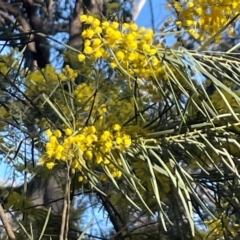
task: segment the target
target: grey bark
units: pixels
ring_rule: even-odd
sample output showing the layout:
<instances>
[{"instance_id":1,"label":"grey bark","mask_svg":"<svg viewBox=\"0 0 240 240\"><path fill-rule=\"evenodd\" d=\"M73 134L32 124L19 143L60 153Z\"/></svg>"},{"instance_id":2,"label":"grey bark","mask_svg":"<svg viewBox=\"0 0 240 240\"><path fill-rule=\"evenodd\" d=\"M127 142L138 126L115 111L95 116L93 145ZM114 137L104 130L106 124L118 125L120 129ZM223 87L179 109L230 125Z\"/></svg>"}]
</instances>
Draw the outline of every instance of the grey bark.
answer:
<instances>
[{"instance_id":1,"label":"grey bark","mask_svg":"<svg viewBox=\"0 0 240 240\"><path fill-rule=\"evenodd\" d=\"M33 206L41 207L42 206L47 206L51 207L52 214L53 213L57 215L61 215L63 207L64 185L64 181L66 178L66 172L63 170L56 170L53 175L45 176L40 171L28 184L27 189L27 198L32 201L31 202ZM47 171L47 169L43 169L43 171ZM23 188L23 186L20 187Z\"/></svg>"}]
</instances>

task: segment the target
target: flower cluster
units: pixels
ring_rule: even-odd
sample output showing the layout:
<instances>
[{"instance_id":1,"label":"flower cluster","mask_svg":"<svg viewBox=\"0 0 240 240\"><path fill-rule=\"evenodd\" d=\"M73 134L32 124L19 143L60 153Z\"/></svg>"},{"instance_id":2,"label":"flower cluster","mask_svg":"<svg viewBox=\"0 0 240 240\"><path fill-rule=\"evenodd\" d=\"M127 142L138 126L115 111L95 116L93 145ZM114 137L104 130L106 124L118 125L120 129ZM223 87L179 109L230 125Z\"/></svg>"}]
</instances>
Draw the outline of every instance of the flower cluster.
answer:
<instances>
[{"instance_id":1,"label":"flower cluster","mask_svg":"<svg viewBox=\"0 0 240 240\"><path fill-rule=\"evenodd\" d=\"M80 102L82 103L86 103L89 99L94 93L94 85L92 84L82 83L78 85L74 91L75 98Z\"/></svg>"},{"instance_id":2,"label":"flower cluster","mask_svg":"<svg viewBox=\"0 0 240 240\"><path fill-rule=\"evenodd\" d=\"M121 131L121 127L119 124L115 124L110 131L106 130L98 133L95 126L89 126L82 129L81 131L75 132L68 128L63 133L59 130L52 131L48 130L46 134L49 139L48 143L46 145L46 152L41 159L41 163L46 165L49 169L54 167L57 163L57 161L68 161L71 165L73 171L84 172L86 166L92 170L98 166L105 166L107 165L113 177L119 177L123 174L115 165L121 165L121 161L119 159L113 164L112 156L114 151L123 151L127 148L131 146L132 142L130 136Z\"/></svg>"},{"instance_id":3,"label":"flower cluster","mask_svg":"<svg viewBox=\"0 0 240 240\"><path fill-rule=\"evenodd\" d=\"M57 73L56 69L51 65L45 65L47 66L43 69L31 72L30 73L26 78L26 80L28 88L27 93L30 95L38 94L43 91L50 92L54 89L59 82L63 82L68 80L73 81L78 75L76 71L71 68L67 64L65 67L62 71L62 73Z\"/></svg>"},{"instance_id":4,"label":"flower cluster","mask_svg":"<svg viewBox=\"0 0 240 240\"><path fill-rule=\"evenodd\" d=\"M39 94L39 92L44 91L48 91L49 89L53 89L59 81L58 79L59 79L58 75L54 67L50 65L47 65L44 69L40 70L34 71L27 75L26 80L27 85L28 87L27 91L26 91L28 95L32 95Z\"/></svg>"},{"instance_id":5,"label":"flower cluster","mask_svg":"<svg viewBox=\"0 0 240 240\"><path fill-rule=\"evenodd\" d=\"M202 41L206 39L206 37L212 36L225 25L228 21L234 17L239 13L240 9L240 2L236 0L230 2L227 0L216 1L214 0L198 0L194 1L180 1L170 2L167 6L168 10L174 8L178 13L179 18L176 22L177 25L181 27L186 27L189 29L189 33L198 40ZM232 26L229 30L229 34L235 34L234 28ZM219 35L217 41L220 41L220 37Z\"/></svg>"},{"instance_id":6,"label":"flower cluster","mask_svg":"<svg viewBox=\"0 0 240 240\"><path fill-rule=\"evenodd\" d=\"M69 80L74 81L78 75L77 71L72 69L69 65L66 65L62 71L63 72L59 74L60 81L65 81Z\"/></svg>"},{"instance_id":7,"label":"flower cluster","mask_svg":"<svg viewBox=\"0 0 240 240\"><path fill-rule=\"evenodd\" d=\"M118 22L110 22L106 21L100 22L98 19L91 16L83 15L79 18L81 22L88 24L89 27L83 31L82 36L84 40L84 52L78 55L79 62L85 61L87 57L93 61L100 59L106 60L113 69L119 66L127 71L131 75L137 75L141 78L149 79L154 71L155 76L164 75L163 67L157 54L157 50L164 47L158 43L154 43L154 35L152 30L143 27L139 28L135 23L124 23L121 27Z\"/></svg>"}]
</instances>

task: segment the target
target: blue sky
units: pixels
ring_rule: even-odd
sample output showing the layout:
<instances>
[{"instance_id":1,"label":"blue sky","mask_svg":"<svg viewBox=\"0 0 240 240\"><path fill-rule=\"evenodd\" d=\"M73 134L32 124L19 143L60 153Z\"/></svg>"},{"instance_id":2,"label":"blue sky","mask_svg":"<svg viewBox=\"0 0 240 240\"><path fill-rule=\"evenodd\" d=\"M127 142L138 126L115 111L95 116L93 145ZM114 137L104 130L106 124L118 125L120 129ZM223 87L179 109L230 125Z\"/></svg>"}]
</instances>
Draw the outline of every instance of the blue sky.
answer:
<instances>
[{"instance_id":1,"label":"blue sky","mask_svg":"<svg viewBox=\"0 0 240 240\"><path fill-rule=\"evenodd\" d=\"M170 12L165 8L166 2L165 0L152 0L154 22L155 28L156 28L163 24L166 17L170 16ZM151 20L151 5L149 0L147 0L145 5L140 14L137 20L137 22L139 26L143 26L151 28L152 27Z\"/></svg>"},{"instance_id":2,"label":"blue sky","mask_svg":"<svg viewBox=\"0 0 240 240\"><path fill-rule=\"evenodd\" d=\"M149 0L146 0L146 3L144 7L138 17L137 22L139 26L143 26L148 28L152 28L152 22L154 22L155 33L156 32L158 32L163 25L167 18L171 17L172 16L172 12L166 9L167 0L152 0L152 10L151 12L151 5ZM174 35L173 35L166 37L166 44L167 46L171 46L175 41L175 39ZM152 12L153 12L153 20L152 18L151 13Z\"/></svg>"}]
</instances>

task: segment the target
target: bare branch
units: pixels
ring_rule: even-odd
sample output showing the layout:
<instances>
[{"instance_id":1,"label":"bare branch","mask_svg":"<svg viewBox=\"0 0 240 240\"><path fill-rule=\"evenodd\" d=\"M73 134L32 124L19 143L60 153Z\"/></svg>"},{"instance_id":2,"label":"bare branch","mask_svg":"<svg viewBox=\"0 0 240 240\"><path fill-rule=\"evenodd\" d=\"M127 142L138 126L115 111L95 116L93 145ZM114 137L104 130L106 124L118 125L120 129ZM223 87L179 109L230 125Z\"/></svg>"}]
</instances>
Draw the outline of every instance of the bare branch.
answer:
<instances>
[{"instance_id":1,"label":"bare branch","mask_svg":"<svg viewBox=\"0 0 240 240\"><path fill-rule=\"evenodd\" d=\"M0 205L0 217L5 229L10 240L15 240L16 238L12 229L11 225L10 225L6 216L3 208L1 204Z\"/></svg>"},{"instance_id":2,"label":"bare branch","mask_svg":"<svg viewBox=\"0 0 240 240\"><path fill-rule=\"evenodd\" d=\"M62 217L61 230L59 239L62 240L66 240L68 239L69 221L70 208L71 204L70 201L70 197L71 179L70 174L71 169L70 168L70 164L68 164L67 169L67 180L65 189L64 204L62 213Z\"/></svg>"},{"instance_id":3,"label":"bare branch","mask_svg":"<svg viewBox=\"0 0 240 240\"><path fill-rule=\"evenodd\" d=\"M0 1L0 9L4 10L10 14L16 17L16 19L22 27L23 31L26 32L26 33L31 31L31 27L27 20L23 17L19 9L1 0ZM28 45L28 49L33 52L36 52L36 48L35 43L31 40L33 40L33 35L30 35L29 40L30 41Z\"/></svg>"}]
</instances>

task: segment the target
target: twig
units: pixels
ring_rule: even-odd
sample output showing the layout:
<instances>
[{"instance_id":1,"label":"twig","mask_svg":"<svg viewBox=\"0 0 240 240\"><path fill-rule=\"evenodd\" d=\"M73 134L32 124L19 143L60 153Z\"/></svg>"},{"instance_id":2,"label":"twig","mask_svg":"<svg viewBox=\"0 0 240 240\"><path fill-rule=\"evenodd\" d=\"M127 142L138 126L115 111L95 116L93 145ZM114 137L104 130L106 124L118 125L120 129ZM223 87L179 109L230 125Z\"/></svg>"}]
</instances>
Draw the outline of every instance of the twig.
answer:
<instances>
[{"instance_id":1,"label":"twig","mask_svg":"<svg viewBox=\"0 0 240 240\"><path fill-rule=\"evenodd\" d=\"M10 225L6 216L3 208L1 204L0 205L0 217L4 227L8 236L10 240L16 240L16 238L12 229L11 225Z\"/></svg>"},{"instance_id":2,"label":"twig","mask_svg":"<svg viewBox=\"0 0 240 240\"><path fill-rule=\"evenodd\" d=\"M155 22L153 6L152 0L149 0L150 9L151 15L151 22L153 32L155 29L155 23L154 25Z\"/></svg>"},{"instance_id":3,"label":"twig","mask_svg":"<svg viewBox=\"0 0 240 240\"><path fill-rule=\"evenodd\" d=\"M71 183L70 172L71 171L70 169L71 163L68 163L67 166L67 171L68 175L67 176L67 180L65 190L64 203L62 217L61 230L59 240L67 240L68 238L68 225L69 217L70 211L69 213L70 203L70 187Z\"/></svg>"},{"instance_id":4,"label":"twig","mask_svg":"<svg viewBox=\"0 0 240 240\"><path fill-rule=\"evenodd\" d=\"M66 187L65 190L66 188L64 199L64 204L62 216L61 230L59 240L64 240L64 237L65 233L64 235L66 222L67 208L67 198L66 194L67 190L67 185L66 183Z\"/></svg>"},{"instance_id":5,"label":"twig","mask_svg":"<svg viewBox=\"0 0 240 240\"><path fill-rule=\"evenodd\" d=\"M67 197L67 212L66 216L65 233L65 240L68 240L69 223L70 216L71 200L70 193L71 193L70 189L71 191L71 163L69 163L68 166L67 171L68 169L67 182L67 189L66 193Z\"/></svg>"}]
</instances>

